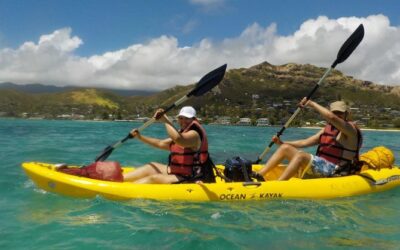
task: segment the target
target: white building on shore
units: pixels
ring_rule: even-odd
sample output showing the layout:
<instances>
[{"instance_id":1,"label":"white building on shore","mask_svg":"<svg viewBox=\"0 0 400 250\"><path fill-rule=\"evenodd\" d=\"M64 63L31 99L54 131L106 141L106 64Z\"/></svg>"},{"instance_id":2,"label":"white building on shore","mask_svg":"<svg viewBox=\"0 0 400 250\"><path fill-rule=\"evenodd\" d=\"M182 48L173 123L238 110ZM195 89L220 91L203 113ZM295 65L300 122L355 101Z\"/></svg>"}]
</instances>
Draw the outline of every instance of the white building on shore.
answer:
<instances>
[{"instance_id":1,"label":"white building on shore","mask_svg":"<svg viewBox=\"0 0 400 250\"><path fill-rule=\"evenodd\" d=\"M223 117L218 117L218 118L215 122L216 124L223 125L230 125L231 123L231 117L227 116L221 116Z\"/></svg>"},{"instance_id":2,"label":"white building on shore","mask_svg":"<svg viewBox=\"0 0 400 250\"><path fill-rule=\"evenodd\" d=\"M256 123L256 126L270 126L270 122L268 118L259 118Z\"/></svg>"},{"instance_id":3,"label":"white building on shore","mask_svg":"<svg viewBox=\"0 0 400 250\"><path fill-rule=\"evenodd\" d=\"M240 120L235 124L242 126L251 126L251 119L246 117L242 118L240 118Z\"/></svg>"}]
</instances>

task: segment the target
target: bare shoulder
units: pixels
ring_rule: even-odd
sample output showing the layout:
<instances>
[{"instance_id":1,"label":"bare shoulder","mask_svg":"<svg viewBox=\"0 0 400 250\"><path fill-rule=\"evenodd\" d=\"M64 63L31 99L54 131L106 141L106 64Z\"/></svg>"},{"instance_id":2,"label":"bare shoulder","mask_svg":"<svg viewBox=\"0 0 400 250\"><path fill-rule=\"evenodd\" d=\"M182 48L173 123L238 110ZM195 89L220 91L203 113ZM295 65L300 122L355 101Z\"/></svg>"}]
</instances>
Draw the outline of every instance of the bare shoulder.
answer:
<instances>
[{"instance_id":1,"label":"bare shoulder","mask_svg":"<svg viewBox=\"0 0 400 250\"><path fill-rule=\"evenodd\" d=\"M348 121L347 124L349 125L350 129L351 130L353 134L357 136L359 130L357 126L354 122L350 121Z\"/></svg>"},{"instance_id":2,"label":"bare shoulder","mask_svg":"<svg viewBox=\"0 0 400 250\"><path fill-rule=\"evenodd\" d=\"M186 137L196 138L197 137L199 138L200 136L198 132L194 130L188 130L190 131L183 132L182 135L184 135Z\"/></svg>"},{"instance_id":3,"label":"bare shoulder","mask_svg":"<svg viewBox=\"0 0 400 250\"><path fill-rule=\"evenodd\" d=\"M341 131L343 135L346 139L351 141L356 140L357 140L358 136L358 131L356 126L353 122L349 121L347 121L345 127L345 129Z\"/></svg>"}]
</instances>

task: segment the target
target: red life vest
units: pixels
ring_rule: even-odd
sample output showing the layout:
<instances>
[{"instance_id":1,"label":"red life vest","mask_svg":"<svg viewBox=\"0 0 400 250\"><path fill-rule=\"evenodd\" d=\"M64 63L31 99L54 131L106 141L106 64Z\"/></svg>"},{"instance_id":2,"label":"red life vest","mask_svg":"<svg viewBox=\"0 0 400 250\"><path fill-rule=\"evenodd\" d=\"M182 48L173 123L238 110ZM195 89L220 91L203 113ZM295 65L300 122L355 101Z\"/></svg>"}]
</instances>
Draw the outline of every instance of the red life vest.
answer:
<instances>
[{"instance_id":1,"label":"red life vest","mask_svg":"<svg viewBox=\"0 0 400 250\"><path fill-rule=\"evenodd\" d=\"M345 147L340 143L338 142L337 137L340 131L331 124L327 124L324 129L324 130L319 139L319 144L316 155L322 157L328 161L341 166L343 162L352 164L357 161L358 161L359 151L361 147L362 143L362 136L360 130L354 124L350 122L350 123L357 131L357 146L356 150L349 149ZM351 152L346 154L347 157L352 156L352 159L344 158L344 152Z\"/></svg>"},{"instance_id":2,"label":"red life vest","mask_svg":"<svg viewBox=\"0 0 400 250\"><path fill-rule=\"evenodd\" d=\"M184 130L179 132L186 132L191 130L195 130L199 135L201 140L201 144L200 149L196 151L189 148L184 148L180 146L173 142L170 145L169 168L169 174L174 174L186 176L192 176L200 173L195 173L194 168L198 166L198 171L202 171L201 166L206 163L209 157L208 150L208 142L206 132L197 120L193 120L193 122L187 126Z\"/></svg>"}]
</instances>

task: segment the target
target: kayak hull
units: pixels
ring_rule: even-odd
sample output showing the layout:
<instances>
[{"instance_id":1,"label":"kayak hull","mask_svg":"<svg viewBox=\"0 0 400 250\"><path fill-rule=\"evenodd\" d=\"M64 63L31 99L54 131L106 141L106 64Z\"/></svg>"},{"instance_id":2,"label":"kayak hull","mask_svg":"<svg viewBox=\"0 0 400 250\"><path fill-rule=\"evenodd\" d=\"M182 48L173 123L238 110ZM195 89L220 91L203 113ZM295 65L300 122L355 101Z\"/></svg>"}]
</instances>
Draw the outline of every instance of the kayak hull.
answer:
<instances>
[{"instance_id":1,"label":"kayak hull","mask_svg":"<svg viewBox=\"0 0 400 250\"><path fill-rule=\"evenodd\" d=\"M293 178L288 181L281 181L271 180L279 176L279 172L271 173L265 178L272 181L248 183L239 182L233 183L226 183L217 177L217 183L207 184L136 184L129 182L110 182L81 177L58 172L54 164L34 162L22 163L23 169L36 186L46 191L76 198L92 198L98 196L113 200L145 199L166 200L205 201L235 201L281 199L328 199L366 194L385 191L400 185L400 169L396 167L389 169L383 169L379 171L367 170L361 173L369 178L357 175L342 177L310 179L303 179ZM257 170L263 166L253 164L253 169ZM124 172L134 171L134 168L124 168ZM282 166L276 171L282 171Z\"/></svg>"}]
</instances>

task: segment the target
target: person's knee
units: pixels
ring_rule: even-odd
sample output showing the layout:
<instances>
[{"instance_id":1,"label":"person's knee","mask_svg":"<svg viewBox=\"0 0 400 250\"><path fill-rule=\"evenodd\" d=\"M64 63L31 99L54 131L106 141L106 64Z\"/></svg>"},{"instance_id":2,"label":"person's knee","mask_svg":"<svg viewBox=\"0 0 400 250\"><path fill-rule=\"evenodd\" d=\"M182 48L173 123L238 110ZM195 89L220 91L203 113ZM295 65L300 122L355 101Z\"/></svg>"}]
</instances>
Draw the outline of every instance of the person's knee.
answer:
<instances>
[{"instance_id":1,"label":"person's knee","mask_svg":"<svg viewBox=\"0 0 400 250\"><path fill-rule=\"evenodd\" d=\"M276 152L279 155L281 155L288 159L291 159L298 151L295 147L288 144L282 144L278 149Z\"/></svg>"},{"instance_id":2,"label":"person's knee","mask_svg":"<svg viewBox=\"0 0 400 250\"><path fill-rule=\"evenodd\" d=\"M279 150L282 151L287 151L293 148L294 147L288 144L282 144L281 146L280 144Z\"/></svg>"},{"instance_id":3,"label":"person's knee","mask_svg":"<svg viewBox=\"0 0 400 250\"><path fill-rule=\"evenodd\" d=\"M291 145L287 144L282 144L279 148L278 150L282 153L284 153L286 155L292 155L297 153L298 152L299 152L297 148Z\"/></svg>"}]
</instances>

